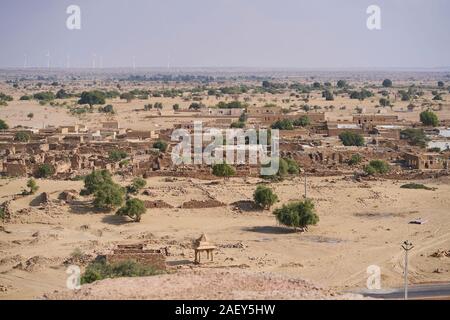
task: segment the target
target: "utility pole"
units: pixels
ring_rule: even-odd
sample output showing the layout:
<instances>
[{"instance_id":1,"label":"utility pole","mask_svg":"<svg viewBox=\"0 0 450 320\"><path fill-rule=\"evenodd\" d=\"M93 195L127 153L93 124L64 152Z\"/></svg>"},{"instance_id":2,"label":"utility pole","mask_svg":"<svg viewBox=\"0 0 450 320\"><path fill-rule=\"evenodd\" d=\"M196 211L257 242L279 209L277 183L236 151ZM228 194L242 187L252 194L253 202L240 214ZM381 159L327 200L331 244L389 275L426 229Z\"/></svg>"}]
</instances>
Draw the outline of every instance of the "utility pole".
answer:
<instances>
[{"instance_id":1,"label":"utility pole","mask_svg":"<svg viewBox=\"0 0 450 320\"><path fill-rule=\"evenodd\" d=\"M412 249L414 248L413 244L407 240L402 244L402 247L405 252L405 257L404 276L404 299L407 300L408 298L408 252Z\"/></svg>"},{"instance_id":2,"label":"utility pole","mask_svg":"<svg viewBox=\"0 0 450 320\"><path fill-rule=\"evenodd\" d=\"M305 169L304 176L304 197L306 201L307 198L307 174Z\"/></svg>"}]
</instances>

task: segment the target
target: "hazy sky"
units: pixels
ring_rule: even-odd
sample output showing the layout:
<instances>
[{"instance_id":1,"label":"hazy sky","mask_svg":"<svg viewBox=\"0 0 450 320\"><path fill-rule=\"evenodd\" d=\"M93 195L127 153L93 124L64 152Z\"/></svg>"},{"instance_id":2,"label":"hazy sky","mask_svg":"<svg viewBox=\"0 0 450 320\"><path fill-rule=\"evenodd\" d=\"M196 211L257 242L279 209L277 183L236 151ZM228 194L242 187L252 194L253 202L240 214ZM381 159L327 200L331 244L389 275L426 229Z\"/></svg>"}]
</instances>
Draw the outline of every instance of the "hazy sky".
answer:
<instances>
[{"instance_id":1,"label":"hazy sky","mask_svg":"<svg viewBox=\"0 0 450 320\"><path fill-rule=\"evenodd\" d=\"M23 67L26 54L28 66L46 67L47 63L46 53L50 51L52 67L64 67L68 56L72 67L92 67L95 53L97 68L103 60L103 67L132 67L134 55L136 67L157 67L166 66L169 60L172 67L276 67L331 68L450 67L450 0L68 0L0 0L0 67ZM66 25L66 9L71 3L81 7L81 30L67 30ZM366 26L366 8L373 4L381 7L381 30L369 31Z\"/></svg>"}]
</instances>

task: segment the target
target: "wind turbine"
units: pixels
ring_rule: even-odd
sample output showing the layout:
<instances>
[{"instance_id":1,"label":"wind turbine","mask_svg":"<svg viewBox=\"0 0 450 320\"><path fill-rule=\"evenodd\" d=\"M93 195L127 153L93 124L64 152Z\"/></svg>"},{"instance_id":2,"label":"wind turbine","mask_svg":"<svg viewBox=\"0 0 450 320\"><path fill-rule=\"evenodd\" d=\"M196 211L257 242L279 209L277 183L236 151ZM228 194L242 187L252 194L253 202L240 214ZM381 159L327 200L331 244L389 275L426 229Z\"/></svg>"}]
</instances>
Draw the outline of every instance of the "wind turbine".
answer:
<instances>
[{"instance_id":1,"label":"wind turbine","mask_svg":"<svg viewBox=\"0 0 450 320\"><path fill-rule=\"evenodd\" d=\"M70 68L70 56L71 55L67 54L66 59L66 68Z\"/></svg>"},{"instance_id":2,"label":"wind turbine","mask_svg":"<svg viewBox=\"0 0 450 320\"><path fill-rule=\"evenodd\" d=\"M134 55L132 58L133 70L137 69L136 68L136 58Z\"/></svg>"},{"instance_id":3,"label":"wind turbine","mask_svg":"<svg viewBox=\"0 0 450 320\"><path fill-rule=\"evenodd\" d=\"M92 64L92 68L95 69L96 67L96 55L94 52L93 57Z\"/></svg>"},{"instance_id":4,"label":"wind turbine","mask_svg":"<svg viewBox=\"0 0 450 320\"><path fill-rule=\"evenodd\" d=\"M99 68L102 69L103 67L103 56L100 56L99 59Z\"/></svg>"},{"instance_id":5,"label":"wind turbine","mask_svg":"<svg viewBox=\"0 0 450 320\"><path fill-rule=\"evenodd\" d=\"M27 55L25 52L24 57L24 61L23 68L27 68L28 60L27 62L28 58L27 60Z\"/></svg>"}]
</instances>

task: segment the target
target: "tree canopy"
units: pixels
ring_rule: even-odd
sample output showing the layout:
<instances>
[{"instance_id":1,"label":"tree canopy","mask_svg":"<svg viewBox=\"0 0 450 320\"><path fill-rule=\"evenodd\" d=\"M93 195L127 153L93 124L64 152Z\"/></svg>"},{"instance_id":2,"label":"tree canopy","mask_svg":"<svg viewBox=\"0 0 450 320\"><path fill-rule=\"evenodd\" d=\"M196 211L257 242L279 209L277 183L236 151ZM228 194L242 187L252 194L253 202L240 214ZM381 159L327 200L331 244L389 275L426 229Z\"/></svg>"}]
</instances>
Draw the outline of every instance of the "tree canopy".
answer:
<instances>
[{"instance_id":1,"label":"tree canopy","mask_svg":"<svg viewBox=\"0 0 450 320\"><path fill-rule=\"evenodd\" d=\"M271 188L265 186L259 185L256 189L253 195L254 200L257 205L264 209L270 209L270 207L278 201L278 197L273 191Z\"/></svg>"},{"instance_id":2,"label":"tree canopy","mask_svg":"<svg viewBox=\"0 0 450 320\"><path fill-rule=\"evenodd\" d=\"M226 163L218 163L220 164L215 164L212 168L212 174L218 177L230 177L235 175L236 173L235 169L233 167Z\"/></svg>"},{"instance_id":3,"label":"tree canopy","mask_svg":"<svg viewBox=\"0 0 450 320\"><path fill-rule=\"evenodd\" d=\"M356 133L349 131L343 131L339 136L339 137L342 142L344 146L363 146L365 141L364 140L363 136L357 133Z\"/></svg>"},{"instance_id":4,"label":"tree canopy","mask_svg":"<svg viewBox=\"0 0 450 320\"><path fill-rule=\"evenodd\" d=\"M78 104L87 104L92 107L94 105L101 105L105 104L105 93L101 91L96 90L92 91L83 91L78 102Z\"/></svg>"},{"instance_id":5,"label":"tree canopy","mask_svg":"<svg viewBox=\"0 0 450 320\"><path fill-rule=\"evenodd\" d=\"M426 110L428 111L423 111L420 115L420 120L423 124L427 126L431 126L435 127L439 125L439 120L436 114L430 110Z\"/></svg>"},{"instance_id":6,"label":"tree canopy","mask_svg":"<svg viewBox=\"0 0 450 320\"><path fill-rule=\"evenodd\" d=\"M393 84L391 80L390 79L386 79L382 82L382 86L388 88L388 87L392 87Z\"/></svg>"},{"instance_id":7,"label":"tree canopy","mask_svg":"<svg viewBox=\"0 0 450 320\"><path fill-rule=\"evenodd\" d=\"M308 225L315 225L319 222L319 218L316 213L314 203L310 200L306 200L302 201L298 201L283 205L281 208L274 210L273 214L275 215L278 222L284 225L295 228L307 228Z\"/></svg>"},{"instance_id":8,"label":"tree canopy","mask_svg":"<svg viewBox=\"0 0 450 320\"><path fill-rule=\"evenodd\" d=\"M142 215L146 213L147 208L146 210L145 203L141 200L136 198L132 198L127 200L124 206L119 209L116 213L116 215L121 216L127 216L134 220L136 222L140 222L141 218Z\"/></svg>"}]
</instances>

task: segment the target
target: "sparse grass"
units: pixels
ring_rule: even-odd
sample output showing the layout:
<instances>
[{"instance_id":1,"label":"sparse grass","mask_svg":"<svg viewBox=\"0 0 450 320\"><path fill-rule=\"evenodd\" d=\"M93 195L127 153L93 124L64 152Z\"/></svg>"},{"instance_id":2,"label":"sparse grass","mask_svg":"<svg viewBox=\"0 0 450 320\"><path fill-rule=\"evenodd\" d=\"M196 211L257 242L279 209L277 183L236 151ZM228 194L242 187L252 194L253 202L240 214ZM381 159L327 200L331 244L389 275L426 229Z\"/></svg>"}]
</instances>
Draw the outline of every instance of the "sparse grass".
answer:
<instances>
[{"instance_id":1,"label":"sparse grass","mask_svg":"<svg viewBox=\"0 0 450 320\"><path fill-rule=\"evenodd\" d=\"M164 273L164 271L156 269L153 267L144 265L134 261L129 260L121 262L113 263L108 263L104 260L91 262L87 267L84 273L81 278L81 284L85 284L90 283L108 278L131 277L140 277L156 275Z\"/></svg>"},{"instance_id":2,"label":"sparse grass","mask_svg":"<svg viewBox=\"0 0 450 320\"><path fill-rule=\"evenodd\" d=\"M72 257L70 258L77 259L81 259L83 255L83 253L80 248L75 248L70 255Z\"/></svg>"},{"instance_id":3,"label":"sparse grass","mask_svg":"<svg viewBox=\"0 0 450 320\"><path fill-rule=\"evenodd\" d=\"M435 190L435 188L431 188L426 186L422 184L414 183L409 183L401 186L401 188L406 189L414 189L431 190Z\"/></svg>"}]
</instances>

